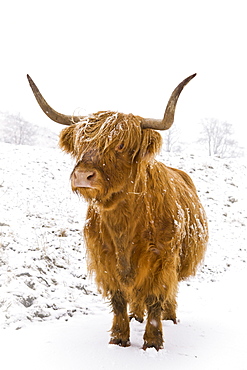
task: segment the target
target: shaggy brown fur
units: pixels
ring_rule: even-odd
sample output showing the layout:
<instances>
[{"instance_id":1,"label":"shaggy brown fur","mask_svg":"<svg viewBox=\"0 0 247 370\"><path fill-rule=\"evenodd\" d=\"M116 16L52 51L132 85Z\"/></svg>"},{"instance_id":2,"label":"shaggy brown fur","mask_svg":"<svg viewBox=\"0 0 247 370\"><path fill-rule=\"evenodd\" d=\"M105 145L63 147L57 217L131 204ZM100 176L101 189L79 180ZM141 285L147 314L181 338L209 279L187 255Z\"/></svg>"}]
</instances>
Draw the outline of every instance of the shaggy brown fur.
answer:
<instances>
[{"instance_id":1,"label":"shaggy brown fur","mask_svg":"<svg viewBox=\"0 0 247 370\"><path fill-rule=\"evenodd\" d=\"M74 157L77 163L72 173L72 189L84 197L89 203L86 224L84 230L87 248L89 269L95 276L97 284L103 295L111 300L114 317L112 326L110 343L129 346L129 319L127 311L127 304L130 309L130 316L142 322L147 312L147 321L143 348L154 347L158 350L163 347L163 341L161 319L170 319L176 322L176 299L178 282L194 274L198 265L203 258L208 238L208 234L206 217L192 181L187 174L179 170L167 167L154 159L161 146L161 135L153 129L141 129L142 117L111 112L98 112L63 130L60 136L60 147ZM73 184L80 173L87 173L90 180L90 187L78 187Z\"/></svg>"}]
</instances>

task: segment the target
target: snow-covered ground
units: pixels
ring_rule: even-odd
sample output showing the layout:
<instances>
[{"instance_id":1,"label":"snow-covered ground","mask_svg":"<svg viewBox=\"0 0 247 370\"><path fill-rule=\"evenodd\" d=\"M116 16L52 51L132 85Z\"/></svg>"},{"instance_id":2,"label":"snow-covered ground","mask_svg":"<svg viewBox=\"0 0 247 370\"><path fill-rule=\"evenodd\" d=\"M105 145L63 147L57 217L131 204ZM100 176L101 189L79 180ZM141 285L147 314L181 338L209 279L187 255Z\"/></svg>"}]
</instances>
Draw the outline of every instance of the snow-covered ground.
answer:
<instances>
[{"instance_id":1,"label":"snow-covered ground","mask_svg":"<svg viewBox=\"0 0 247 370\"><path fill-rule=\"evenodd\" d=\"M178 299L178 311L179 325L174 325L168 321L163 323L165 350L148 349L144 352L141 348L145 323L131 322L131 347L123 348L108 344L112 316L107 302L99 295L92 279L87 276L84 245L81 233L85 216L86 204L71 192L69 178L73 164L70 157L55 149L12 145L0 143L0 341L2 369L57 369L61 370L98 369L170 369L247 369L246 337L247 325L245 316L247 311L246 288L247 277L246 228L247 219L246 188L246 167L243 159L223 159L203 157L192 155L163 153L161 157L166 164L183 169L191 175L197 187L208 216L210 229L210 242L205 260L196 277L181 284Z\"/></svg>"}]
</instances>

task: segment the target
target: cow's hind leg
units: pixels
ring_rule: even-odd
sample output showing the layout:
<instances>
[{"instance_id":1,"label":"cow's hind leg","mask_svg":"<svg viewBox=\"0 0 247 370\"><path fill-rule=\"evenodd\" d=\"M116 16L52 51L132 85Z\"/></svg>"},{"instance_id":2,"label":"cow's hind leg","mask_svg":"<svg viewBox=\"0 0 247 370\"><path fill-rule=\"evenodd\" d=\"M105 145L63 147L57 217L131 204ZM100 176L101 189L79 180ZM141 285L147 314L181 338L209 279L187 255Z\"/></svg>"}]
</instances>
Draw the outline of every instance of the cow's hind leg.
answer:
<instances>
[{"instance_id":1,"label":"cow's hind leg","mask_svg":"<svg viewBox=\"0 0 247 370\"><path fill-rule=\"evenodd\" d=\"M142 323L144 319L144 309L140 305L134 304L130 307L131 312L130 310L129 320L131 321L133 318L139 322Z\"/></svg>"},{"instance_id":2,"label":"cow's hind leg","mask_svg":"<svg viewBox=\"0 0 247 370\"><path fill-rule=\"evenodd\" d=\"M166 300L162 305L162 320L172 320L174 324L177 324L176 311L177 306L176 299L175 297L174 299Z\"/></svg>"},{"instance_id":3,"label":"cow's hind leg","mask_svg":"<svg viewBox=\"0 0 247 370\"><path fill-rule=\"evenodd\" d=\"M145 307L146 309L145 301L144 303L142 292L140 295L140 291L135 291L134 294L134 299L132 296L132 299L130 303L130 311L129 318L130 320L133 319L133 318L141 323L142 323L144 319Z\"/></svg>"},{"instance_id":4,"label":"cow's hind leg","mask_svg":"<svg viewBox=\"0 0 247 370\"><path fill-rule=\"evenodd\" d=\"M130 333L129 324L129 318L127 312L127 303L125 298L122 292L118 291L117 291L112 294L111 302L113 310L114 315L112 328L111 331L111 338L109 343L112 344L116 344L121 346L126 347L130 345L129 337Z\"/></svg>"},{"instance_id":5,"label":"cow's hind leg","mask_svg":"<svg viewBox=\"0 0 247 370\"><path fill-rule=\"evenodd\" d=\"M163 340L162 329L161 316L162 306L161 302L157 297L153 296L149 296L146 301L147 311L148 314L146 327L144 335L144 342L143 349L146 350L147 348L154 347L157 351L162 348L163 348Z\"/></svg>"}]
</instances>

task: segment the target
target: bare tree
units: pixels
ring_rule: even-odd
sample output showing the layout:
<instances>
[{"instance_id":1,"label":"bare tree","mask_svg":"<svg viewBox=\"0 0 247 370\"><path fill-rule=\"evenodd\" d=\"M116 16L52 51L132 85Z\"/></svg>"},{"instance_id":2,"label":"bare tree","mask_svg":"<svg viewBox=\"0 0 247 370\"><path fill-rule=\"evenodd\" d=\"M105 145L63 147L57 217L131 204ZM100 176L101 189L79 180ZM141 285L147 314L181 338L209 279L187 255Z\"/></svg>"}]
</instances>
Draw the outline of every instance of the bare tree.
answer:
<instances>
[{"instance_id":1,"label":"bare tree","mask_svg":"<svg viewBox=\"0 0 247 370\"><path fill-rule=\"evenodd\" d=\"M37 145L47 147L57 147L57 134L52 131L48 129L31 123L22 118L19 114L13 114L0 112L0 141L2 141L10 144L21 145Z\"/></svg>"},{"instance_id":2,"label":"bare tree","mask_svg":"<svg viewBox=\"0 0 247 370\"><path fill-rule=\"evenodd\" d=\"M36 126L30 123L21 117L20 114L12 114L6 113L2 115L1 123L2 129L1 128L2 133L1 138L3 142L19 145L35 145L36 142L37 128Z\"/></svg>"},{"instance_id":3,"label":"bare tree","mask_svg":"<svg viewBox=\"0 0 247 370\"><path fill-rule=\"evenodd\" d=\"M181 150L179 144L178 146L179 137L179 133L175 125L173 127L166 131L163 135L163 146L165 151L168 152L175 151L179 151Z\"/></svg>"},{"instance_id":4,"label":"bare tree","mask_svg":"<svg viewBox=\"0 0 247 370\"><path fill-rule=\"evenodd\" d=\"M233 138L233 129L232 124L225 121L222 122L217 119L213 118L206 118L201 121L202 128L201 135L199 142L204 143L207 145L209 157L215 155L220 157L235 156L239 156L240 150L237 142Z\"/></svg>"}]
</instances>

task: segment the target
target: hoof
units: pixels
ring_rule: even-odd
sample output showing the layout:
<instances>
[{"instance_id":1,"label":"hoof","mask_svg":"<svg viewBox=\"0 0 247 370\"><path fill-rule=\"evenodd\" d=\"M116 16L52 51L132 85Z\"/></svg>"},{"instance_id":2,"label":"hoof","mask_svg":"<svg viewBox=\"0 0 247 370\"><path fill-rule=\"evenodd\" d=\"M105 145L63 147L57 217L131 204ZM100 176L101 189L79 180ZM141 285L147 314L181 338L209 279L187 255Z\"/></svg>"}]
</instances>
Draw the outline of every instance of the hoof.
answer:
<instances>
[{"instance_id":1,"label":"hoof","mask_svg":"<svg viewBox=\"0 0 247 370\"><path fill-rule=\"evenodd\" d=\"M175 318L171 319L173 318L169 319L170 320L176 325L177 325L179 321Z\"/></svg>"},{"instance_id":2,"label":"hoof","mask_svg":"<svg viewBox=\"0 0 247 370\"><path fill-rule=\"evenodd\" d=\"M130 314L129 317L129 321L131 321L134 317L135 320L141 323L143 323L144 320L143 317L140 317L134 314Z\"/></svg>"},{"instance_id":3,"label":"hoof","mask_svg":"<svg viewBox=\"0 0 247 370\"><path fill-rule=\"evenodd\" d=\"M162 320L168 321L172 321L174 324L178 324L179 320L178 321L176 317L168 317L164 316L163 315Z\"/></svg>"},{"instance_id":4,"label":"hoof","mask_svg":"<svg viewBox=\"0 0 247 370\"><path fill-rule=\"evenodd\" d=\"M124 347L128 347L130 346L130 342L128 338L128 340L117 339L115 338L111 338L109 344L120 345L118 346Z\"/></svg>"},{"instance_id":5,"label":"hoof","mask_svg":"<svg viewBox=\"0 0 247 370\"><path fill-rule=\"evenodd\" d=\"M150 343L149 343L145 341L142 348L144 351L148 348L155 348L158 352L159 350L164 348L163 345L164 344Z\"/></svg>"}]
</instances>

